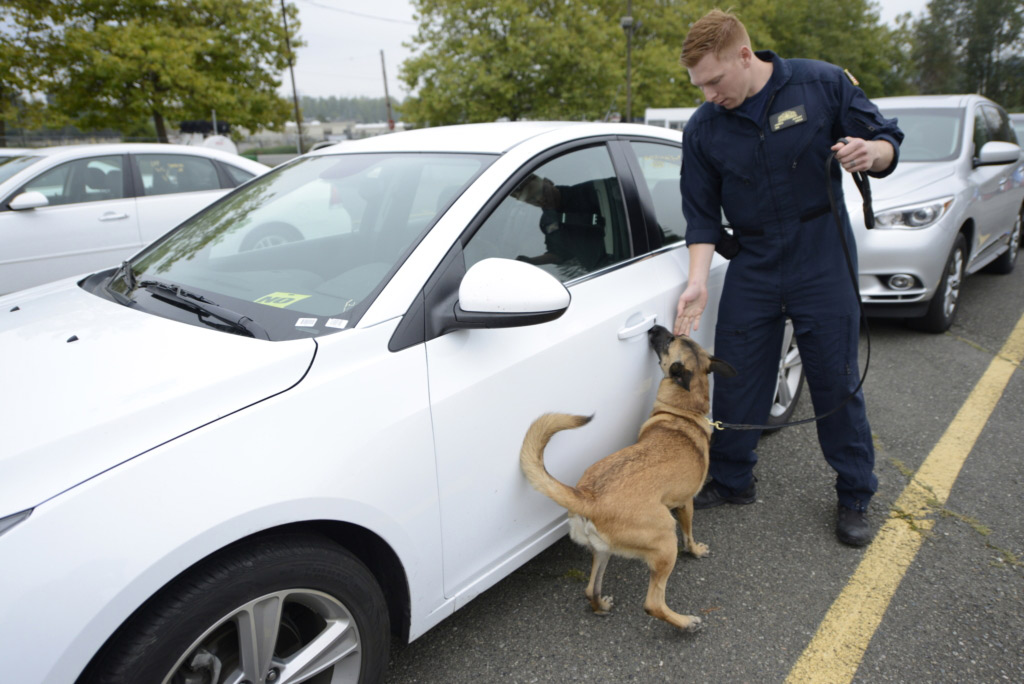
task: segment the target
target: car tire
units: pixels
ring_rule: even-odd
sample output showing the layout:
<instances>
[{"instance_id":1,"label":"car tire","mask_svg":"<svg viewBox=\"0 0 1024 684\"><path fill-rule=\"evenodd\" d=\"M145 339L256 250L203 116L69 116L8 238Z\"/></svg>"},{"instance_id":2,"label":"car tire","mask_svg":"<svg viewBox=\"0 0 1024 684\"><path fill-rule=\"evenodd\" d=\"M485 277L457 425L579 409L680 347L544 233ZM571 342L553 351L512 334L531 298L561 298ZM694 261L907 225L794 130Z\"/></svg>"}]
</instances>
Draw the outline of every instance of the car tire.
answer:
<instances>
[{"instance_id":1,"label":"car tire","mask_svg":"<svg viewBox=\"0 0 1024 684\"><path fill-rule=\"evenodd\" d=\"M991 273L1003 275L1009 274L1013 271L1019 251L1022 238L1022 230L1024 230L1024 205L1017 215L1014 227L1009 237L1009 242L1007 250L1002 253L997 259L987 266L985 270Z\"/></svg>"},{"instance_id":2,"label":"car tire","mask_svg":"<svg viewBox=\"0 0 1024 684\"><path fill-rule=\"evenodd\" d=\"M276 246L287 243L302 240L303 236L301 232L293 226L285 222L273 221L256 227L248 233L243 240L239 249L242 252Z\"/></svg>"},{"instance_id":3,"label":"car tire","mask_svg":"<svg viewBox=\"0 0 1024 684\"><path fill-rule=\"evenodd\" d=\"M80 682L111 684L272 681L282 684L298 681L380 682L389 657L390 635L388 612L383 594L373 575L353 554L317 535L281 534L241 543L194 566L141 607L115 634L93 660ZM243 667L240 660L247 651L253 653L251 666ZM247 640L239 636L250 626L254 635ZM306 679L311 671L320 675Z\"/></svg>"},{"instance_id":4,"label":"car tire","mask_svg":"<svg viewBox=\"0 0 1024 684\"><path fill-rule=\"evenodd\" d=\"M943 270L941 278L924 317L910 320L912 327L930 333L942 333L949 329L955 320L960 300L960 290L964 280L967 257L967 244L964 236L961 232L956 238Z\"/></svg>"},{"instance_id":5,"label":"car tire","mask_svg":"<svg viewBox=\"0 0 1024 684\"><path fill-rule=\"evenodd\" d=\"M779 370L774 398L766 424L773 427L764 430L764 432L774 432L783 424L789 422L797 406L804 382L804 371L800 354L796 341L792 321L786 320L783 343L779 364Z\"/></svg>"}]
</instances>

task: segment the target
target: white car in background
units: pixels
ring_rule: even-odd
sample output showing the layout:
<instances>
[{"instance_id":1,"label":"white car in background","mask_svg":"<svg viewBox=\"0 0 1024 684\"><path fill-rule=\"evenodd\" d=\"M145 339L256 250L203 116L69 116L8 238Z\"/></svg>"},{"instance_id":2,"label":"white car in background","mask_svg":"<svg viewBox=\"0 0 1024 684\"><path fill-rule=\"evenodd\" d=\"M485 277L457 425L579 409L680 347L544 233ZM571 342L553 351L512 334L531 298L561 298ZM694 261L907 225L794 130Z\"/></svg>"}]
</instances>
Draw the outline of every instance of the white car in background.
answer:
<instances>
[{"instance_id":1,"label":"white car in background","mask_svg":"<svg viewBox=\"0 0 1024 684\"><path fill-rule=\"evenodd\" d=\"M567 533L566 511L529 487L517 458L525 430L540 413L553 410L597 414L593 424L548 448L547 467L562 481L574 481L592 461L634 441L663 377L646 335L656 322L671 325L688 266L678 182L681 160L681 132L641 125L521 122L426 129L377 137L317 150L246 184L116 268L0 297L0 655L4 682L104 684L379 681L388 660L389 639L414 640ZM266 242L261 249L224 249L264 226L287 221L298 230L316 223L322 235ZM710 349L727 261L715 256L699 341ZM793 404L802 366L780 348L780 400Z\"/></svg>"},{"instance_id":2,"label":"white car in background","mask_svg":"<svg viewBox=\"0 0 1024 684\"><path fill-rule=\"evenodd\" d=\"M978 95L936 95L886 98L872 100L886 117L895 117L905 134L897 169L885 179L871 179L875 228L866 230L860 195L848 174L844 174L844 194L857 241L861 297L868 315L906 318L917 328L936 333L949 329L955 318L965 277L986 267L994 273L1011 273L1019 253L1024 213L1024 162L1018 140L1006 112L993 101Z\"/></svg>"},{"instance_id":3,"label":"white car in background","mask_svg":"<svg viewBox=\"0 0 1024 684\"><path fill-rule=\"evenodd\" d=\"M14 291L117 264L243 182L269 171L269 167L240 156L202 147L155 144L123 144L77 145L34 149L0 150L0 294Z\"/></svg>"}]
</instances>

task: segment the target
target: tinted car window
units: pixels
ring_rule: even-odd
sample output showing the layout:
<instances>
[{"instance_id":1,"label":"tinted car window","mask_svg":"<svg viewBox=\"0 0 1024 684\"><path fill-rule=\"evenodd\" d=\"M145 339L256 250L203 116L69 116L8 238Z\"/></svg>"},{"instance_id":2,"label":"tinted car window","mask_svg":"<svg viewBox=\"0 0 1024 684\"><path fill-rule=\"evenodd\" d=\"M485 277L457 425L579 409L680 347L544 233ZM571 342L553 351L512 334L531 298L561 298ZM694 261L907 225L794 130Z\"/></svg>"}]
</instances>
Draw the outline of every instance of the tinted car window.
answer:
<instances>
[{"instance_id":1,"label":"tinted car window","mask_svg":"<svg viewBox=\"0 0 1024 684\"><path fill-rule=\"evenodd\" d=\"M680 188L680 176L682 160L682 146L643 142L632 142L631 145L638 159L643 178L651 196L657 222L663 234L663 245L682 241L685 236L686 223L682 212Z\"/></svg>"},{"instance_id":2,"label":"tinted car window","mask_svg":"<svg viewBox=\"0 0 1024 684\"><path fill-rule=\"evenodd\" d=\"M143 184L143 194L146 196L220 189L220 184L216 169L212 161L208 159L183 155L155 154L136 155L136 157Z\"/></svg>"},{"instance_id":3,"label":"tinted car window","mask_svg":"<svg viewBox=\"0 0 1024 684\"><path fill-rule=\"evenodd\" d=\"M1008 117L1001 109L991 106L984 106L983 109L990 140L1008 142L1016 142L1016 137L1011 128Z\"/></svg>"},{"instance_id":4,"label":"tinted car window","mask_svg":"<svg viewBox=\"0 0 1024 684\"><path fill-rule=\"evenodd\" d=\"M516 259L539 266L564 282L577 278L628 258L630 254L630 244L621 191L606 147L600 146L570 152L536 168L507 195L474 235L465 248L466 267L489 257Z\"/></svg>"},{"instance_id":5,"label":"tinted car window","mask_svg":"<svg viewBox=\"0 0 1024 684\"><path fill-rule=\"evenodd\" d=\"M65 163L44 172L24 185L19 192L38 191L47 197L50 205L61 205L124 198L123 156L117 155L76 160Z\"/></svg>"},{"instance_id":6,"label":"tinted car window","mask_svg":"<svg viewBox=\"0 0 1024 684\"><path fill-rule=\"evenodd\" d=\"M984 144L993 139L993 131L989 124L986 116L984 107L979 106L975 108L975 119L974 136L973 140L975 147L974 156L977 156Z\"/></svg>"}]
</instances>

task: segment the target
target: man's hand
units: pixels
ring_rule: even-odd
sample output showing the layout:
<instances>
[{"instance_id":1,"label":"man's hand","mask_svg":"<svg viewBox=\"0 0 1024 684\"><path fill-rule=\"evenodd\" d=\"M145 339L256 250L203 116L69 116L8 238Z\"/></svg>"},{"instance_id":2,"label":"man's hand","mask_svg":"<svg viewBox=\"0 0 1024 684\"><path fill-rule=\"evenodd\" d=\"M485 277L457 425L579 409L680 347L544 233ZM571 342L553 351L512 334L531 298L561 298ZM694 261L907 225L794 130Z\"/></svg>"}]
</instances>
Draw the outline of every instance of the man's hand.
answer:
<instances>
[{"instance_id":1,"label":"man's hand","mask_svg":"<svg viewBox=\"0 0 1024 684\"><path fill-rule=\"evenodd\" d=\"M872 171L877 173L886 170L891 165L894 154L893 146L887 141L883 140L868 141L860 138L846 137L847 143L838 142L829 149L836 153L835 157L846 171L850 173Z\"/></svg>"},{"instance_id":2,"label":"man's hand","mask_svg":"<svg viewBox=\"0 0 1024 684\"><path fill-rule=\"evenodd\" d=\"M699 330L700 318L706 306L708 295L706 287L699 283L690 283L681 295L677 307L677 315L674 327L674 334L678 335L682 334L689 335L691 331Z\"/></svg>"}]
</instances>

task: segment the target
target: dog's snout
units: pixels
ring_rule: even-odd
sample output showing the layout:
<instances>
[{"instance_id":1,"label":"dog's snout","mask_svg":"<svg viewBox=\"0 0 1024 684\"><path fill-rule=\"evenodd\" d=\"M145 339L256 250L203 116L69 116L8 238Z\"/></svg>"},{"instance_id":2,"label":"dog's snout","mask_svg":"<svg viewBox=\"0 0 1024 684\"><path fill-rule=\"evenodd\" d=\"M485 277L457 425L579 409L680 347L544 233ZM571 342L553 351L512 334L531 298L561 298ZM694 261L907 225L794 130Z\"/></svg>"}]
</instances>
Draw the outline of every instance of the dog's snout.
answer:
<instances>
[{"instance_id":1,"label":"dog's snout","mask_svg":"<svg viewBox=\"0 0 1024 684\"><path fill-rule=\"evenodd\" d=\"M652 348L659 353L663 352L668 346L673 338L672 333L664 327L660 325L655 325L648 331L649 342Z\"/></svg>"}]
</instances>

